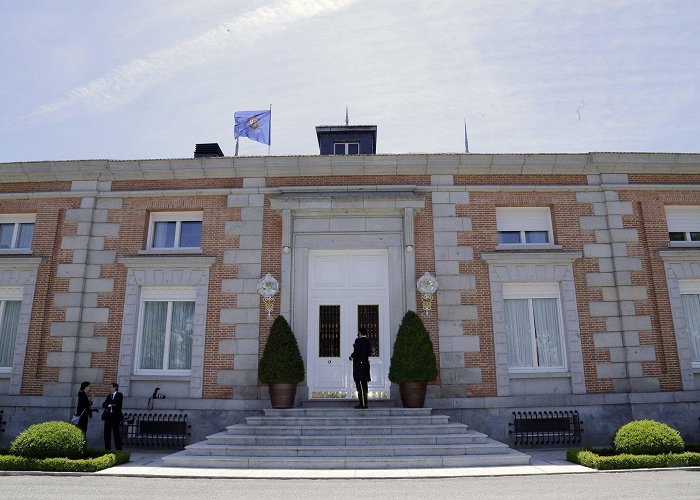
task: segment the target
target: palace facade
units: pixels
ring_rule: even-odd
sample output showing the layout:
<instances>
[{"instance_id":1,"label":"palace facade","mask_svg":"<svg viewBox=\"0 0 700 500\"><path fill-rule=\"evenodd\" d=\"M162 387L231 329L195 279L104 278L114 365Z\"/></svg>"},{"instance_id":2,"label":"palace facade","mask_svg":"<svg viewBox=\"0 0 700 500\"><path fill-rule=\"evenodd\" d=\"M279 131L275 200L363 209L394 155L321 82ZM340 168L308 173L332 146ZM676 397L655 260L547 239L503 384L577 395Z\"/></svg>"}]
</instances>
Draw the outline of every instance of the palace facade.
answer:
<instances>
[{"instance_id":1,"label":"palace facade","mask_svg":"<svg viewBox=\"0 0 700 500\"><path fill-rule=\"evenodd\" d=\"M0 164L0 403L6 432L0 435L1 446L33 422L69 418L80 382L87 380L100 395L116 380L125 396L125 411L144 410L156 386L167 398L154 401L157 410L188 414L195 441L270 406L266 387L258 383L257 364L275 315L284 314L295 332L307 373L297 393L298 405L309 399L352 399L354 386L348 358L358 327L366 327L373 345L371 399L398 399L398 390L387 378L392 346L404 312L419 311L432 338L439 364L439 378L429 386L427 405L506 443L513 410L578 410L587 443L606 443L619 425L636 418L654 418L678 428L688 441L700 440L700 154L599 153L566 154L376 154L376 127L317 127L321 154L317 156L224 157L217 153L186 159L64 161ZM268 273L279 284L268 315L258 284ZM424 299L415 284L425 273L437 279L437 292Z\"/></svg>"}]
</instances>

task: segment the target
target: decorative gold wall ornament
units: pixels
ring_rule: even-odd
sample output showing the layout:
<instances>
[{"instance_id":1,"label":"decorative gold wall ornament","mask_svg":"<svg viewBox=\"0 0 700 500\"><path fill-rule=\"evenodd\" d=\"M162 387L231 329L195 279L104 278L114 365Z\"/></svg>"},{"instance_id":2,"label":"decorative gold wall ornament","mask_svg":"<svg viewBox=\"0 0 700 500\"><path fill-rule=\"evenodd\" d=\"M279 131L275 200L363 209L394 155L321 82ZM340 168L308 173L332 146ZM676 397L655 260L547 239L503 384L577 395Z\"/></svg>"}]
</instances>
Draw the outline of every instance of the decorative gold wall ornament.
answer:
<instances>
[{"instance_id":1,"label":"decorative gold wall ornament","mask_svg":"<svg viewBox=\"0 0 700 500\"><path fill-rule=\"evenodd\" d=\"M417 281L417 290L421 293L422 303L425 315L429 317L432 307L432 299L438 288L438 282L436 278L428 272L425 272Z\"/></svg>"},{"instance_id":2,"label":"decorative gold wall ornament","mask_svg":"<svg viewBox=\"0 0 700 500\"><path fill-rule=\"evenodd\" d=\"M271 314L274 308L274 302L276 294L279 292L279 282L269 273L258 281L257 286L257 290L264 302L266 313L267 311L267 319L271 319Z\"/></svg>"}]
</instances>

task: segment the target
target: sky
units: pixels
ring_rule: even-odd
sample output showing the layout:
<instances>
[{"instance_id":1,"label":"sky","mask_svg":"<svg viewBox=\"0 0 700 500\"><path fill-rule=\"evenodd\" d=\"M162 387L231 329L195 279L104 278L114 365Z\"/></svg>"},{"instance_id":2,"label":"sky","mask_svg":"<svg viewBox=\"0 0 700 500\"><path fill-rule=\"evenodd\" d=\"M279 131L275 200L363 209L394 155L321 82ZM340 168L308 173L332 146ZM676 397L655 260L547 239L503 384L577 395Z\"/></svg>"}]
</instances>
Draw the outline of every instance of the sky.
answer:
<instances>
[{"instance_id":1,"label":"sky","mask_svg":"<svg viewBox=\"0 0 700 500\"><path fill-rule=\"evenodd\" d=\"M315 125L343 125L347 106L350 125L378 125L377 153L463 153L465 120L471 153L575 153L597 151L700 152L700 1L690 0L203 0L102 0L98 2L63 0L0 1L0 162L90 159L192 158L195 143L218 142L226 156L234 155L233 112L272 108L271 155L318 155ZM268 155L268 146L242 137L239 155Z\"/></svg>"}]
</instances>

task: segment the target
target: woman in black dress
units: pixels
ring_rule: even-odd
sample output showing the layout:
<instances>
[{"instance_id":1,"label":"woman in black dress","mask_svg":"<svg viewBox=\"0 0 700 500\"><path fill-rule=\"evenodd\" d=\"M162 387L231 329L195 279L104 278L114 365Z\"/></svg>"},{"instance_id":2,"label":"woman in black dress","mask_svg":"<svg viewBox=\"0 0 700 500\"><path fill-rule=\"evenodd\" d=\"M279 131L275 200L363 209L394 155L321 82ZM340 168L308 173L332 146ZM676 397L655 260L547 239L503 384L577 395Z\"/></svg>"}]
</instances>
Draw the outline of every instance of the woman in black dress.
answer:
<instances>
[{"instance_id":1,"label":"woman in black dress","mask_svg":"<svg viewBox=\"0 0 700 500\"><path fill-rule=\"evenodd\" d=\"M78 400L75 414L80 417L77 427L81 429L85 433L87 432L88 420L92 415L91 410L92 403L91 398L90 383L84 380L81 384L78 394Z\"/></svg>"}]
</instances>

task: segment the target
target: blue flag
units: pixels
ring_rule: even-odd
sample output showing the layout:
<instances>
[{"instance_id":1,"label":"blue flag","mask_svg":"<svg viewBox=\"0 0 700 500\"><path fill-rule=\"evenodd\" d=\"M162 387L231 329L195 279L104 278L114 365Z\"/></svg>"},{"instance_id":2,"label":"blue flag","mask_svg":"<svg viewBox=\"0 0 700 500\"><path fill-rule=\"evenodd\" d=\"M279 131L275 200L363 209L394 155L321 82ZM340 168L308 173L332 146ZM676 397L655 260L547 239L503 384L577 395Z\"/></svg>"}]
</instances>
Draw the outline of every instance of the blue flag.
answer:
<instances>
[{"instance_id":1,"label":"blue flag","mask_svg":"<svg viewBox=\"0 0 700 500\"><path fill-rule=\"evenodd\" d=\"M234 117L235 122L234 131L234 138L242 137L247 137L255 141L269 145L271 144L270 138L271 110L257 111L241 111L235 112Z\"/></svg>"}]
</instances>

